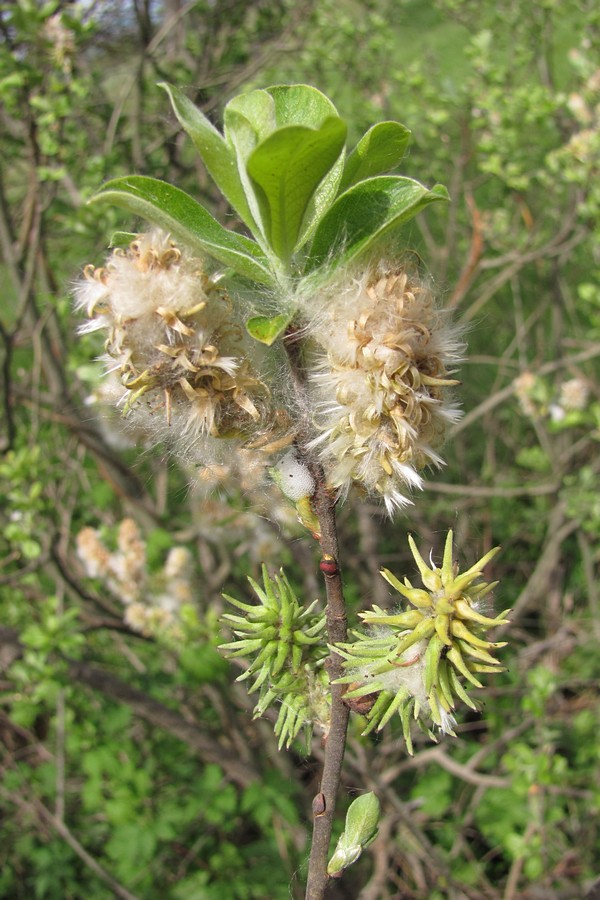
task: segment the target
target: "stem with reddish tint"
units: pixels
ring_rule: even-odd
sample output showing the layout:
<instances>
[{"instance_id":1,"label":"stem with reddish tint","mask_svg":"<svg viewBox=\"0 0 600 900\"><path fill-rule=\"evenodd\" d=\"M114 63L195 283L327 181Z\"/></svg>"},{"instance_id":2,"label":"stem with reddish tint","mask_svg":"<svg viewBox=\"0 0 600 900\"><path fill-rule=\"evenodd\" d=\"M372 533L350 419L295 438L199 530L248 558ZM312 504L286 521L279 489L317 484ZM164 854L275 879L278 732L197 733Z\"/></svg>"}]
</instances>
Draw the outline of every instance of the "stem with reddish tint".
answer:
<instances>
[{"instance_id":1,"label":"stem with reddish tint","mask_svg":"<svg viewBox=\"0 0 600 900\"><path fill-rule=\"evenodd\" d=\"M325 743L324 760L318 799L314 806L313 832L307 882L306 900L322 900L329 878L326 871L336 802L341 776L349 714L349 709L343 702L344 685L331 684L331 715L330 728ZM345 641L347 637L347 617L338 554L338 543L335 510L335 498L327 487L324 470L298 439L297 450L300 461L308 466L316 485L312 500L312 505L320 526L320 545L324 559L333 563L324 574L326 593L326 618L329 645ZM310 435L312 429L304 369L302 364L298 334L290 331L285 342L301 421L298 434ZM342 676L342 658L337 654L332 652L325 664L331 682Z\"/></svg>"}]
</instances>

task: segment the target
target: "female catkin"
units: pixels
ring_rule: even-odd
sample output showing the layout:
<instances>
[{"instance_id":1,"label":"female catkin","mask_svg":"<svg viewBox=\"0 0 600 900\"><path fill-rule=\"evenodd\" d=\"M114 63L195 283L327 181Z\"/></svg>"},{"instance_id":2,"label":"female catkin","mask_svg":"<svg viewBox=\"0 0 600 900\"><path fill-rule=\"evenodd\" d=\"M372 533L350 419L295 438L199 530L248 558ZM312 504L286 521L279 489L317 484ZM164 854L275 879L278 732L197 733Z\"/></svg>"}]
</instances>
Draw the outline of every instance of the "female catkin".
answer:
<instances>
[{"instance_id":1,"label":"female catkin","mask_svg":"<svg viewBox=\"0 0 600 900\"><path fill-rule=\"evenodd\" d=\"M310 445L319 452L331 485L345 495L352 484L361 486L368 494L381 496L390 515L410 502L405 490L423 486L419 471L428 464L441 465L443 461L436 450L442 442L447 424L456 420L461 414L450 398L449 388L457 382L450 375L461 354L462 347L455 330L435 306L429 284L403 267L380 262L370 266L361 274L334 284L313 301L315 324L312 330L317 349L313 359L311 386L319 434Z\"/></svg>"},{"instance_id":2,"label":"female catkin","mask_svg":"<svg viewBox=\"0 0 600 900\"><path fill-rule=\"evenodd\" d=\"M115 249L104 268L87 267L75 291L77 307L85 310L90 320L81 331L106 330L106 368L118 373L122 387L120 403L138 426L159 439L188 448L206 446L212 439L231 438L250 439L264 427L269 415L269 391L251 362L252 345L241 324L235 320L232 303L227 293L206 274L202 261L174 243L166 233L157 230L137 237L126 250Z\"/></svg>"}]
</instances>

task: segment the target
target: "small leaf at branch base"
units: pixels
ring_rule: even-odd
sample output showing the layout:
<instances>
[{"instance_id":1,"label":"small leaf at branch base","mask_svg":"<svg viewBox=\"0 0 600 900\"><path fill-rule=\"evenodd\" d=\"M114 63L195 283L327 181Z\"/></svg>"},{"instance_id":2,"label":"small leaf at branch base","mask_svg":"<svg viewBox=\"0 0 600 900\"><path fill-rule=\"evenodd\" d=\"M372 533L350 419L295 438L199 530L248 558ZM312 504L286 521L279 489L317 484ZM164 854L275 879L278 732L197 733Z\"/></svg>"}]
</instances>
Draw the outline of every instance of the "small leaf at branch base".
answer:
<instances>
[{"instance_id":1,"label":"small leaf at branch base","mask_svg":"<svg viewBox=\"0 0 600 900\"><path fill-rule=\"evenodd\" d=\"M126 247L138 237L137 233L126 232L122 231L116 231L111 235L109 243L109 248L120 247Z\"/></svg>"},{"instance_id":2,"label":"small leaf at branch base","mask_svg":"<svg viewBox=\"0 0 600 900\"><path fill-rule=\"evenodd\" d=\"M247 321L246 326L248 333L256 340L270 347L274 342L284 331L291 320L291 317L287 315L279 315L272 317L267 317L258 315L251 318Z\"/></svg>"}]
</instances>

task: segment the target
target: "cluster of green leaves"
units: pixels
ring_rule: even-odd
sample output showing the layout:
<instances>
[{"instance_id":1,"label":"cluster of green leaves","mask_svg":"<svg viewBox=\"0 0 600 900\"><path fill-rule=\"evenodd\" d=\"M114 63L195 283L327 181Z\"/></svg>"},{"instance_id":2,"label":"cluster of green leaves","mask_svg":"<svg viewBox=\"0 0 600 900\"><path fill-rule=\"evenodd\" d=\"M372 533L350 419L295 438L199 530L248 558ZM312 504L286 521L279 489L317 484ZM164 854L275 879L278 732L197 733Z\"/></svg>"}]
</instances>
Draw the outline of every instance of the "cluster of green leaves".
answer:
<instances>
[{"instance_id":1,"label":"cluster of green leaves","mask_svg":"<svg viewBox=\"0 0 600 900\"><path fill-rule=\"evenodd\" d=\"M0 462L0 506L6 511L10 510L10 517L2 529L2 540L5 544L5 561L11 553L18 553L17 559L25 561L37 559L42 551L41 543L37 539L35 526L36 518L44 511L43 482L43 474L40 470L41 447L37 446L22 447L15 451L9 451Z\"/></svg>"},{"instance_id":2,"label":"cluster of green leaves","mask_svg":"<svg viewBox=\"0 0 600 900\"><path fill-rule=\"evenodd\" d=\"M522 866L526 882L582 884L572 848L580 841L582 855L593 854L598 830L595 822L581 831L580 820L584 804L594 818L600 804L600 792L587 776L599 766L598 750L593 734L598 725L598 713L591 703L566 718L556 714L557 702L566 702L570 692L567 672L559 678L544 665L530 669L524 684L515 692L516 677L506 676L510 683L495 697L494 708L488 707L485 720L491 735L505 731L517 691L520 728L486 762L484 776L500 772L504 784L488 785L473 806L472 856L454 860L452 873L471 886L481 885L481 878L502 879L507 867ZM415 777L402 778L403 788L420 807L438 847L451 854L456 844L455 810L458 781L447 769L429 766ZM573 666L585 670L585 676L597 677L598 664L586 665L583 660L590 654L583 648L574 655ZM472 751L465 746L456 748L455 761L466 763ZM459 802L467 808L472 798L467 790ZM569 857L574 868L569 871ZM443 897L434 891L432 897Z\"/></svg>"},{"instance_id":3,"label":"cluster of green leaves","mask_svg":"<svg viewBox=\"0 0 600 900\"><path fill-rule=\"evenodd\" d=\"M128 708L102 702L97 717L91 717L85 695L74 689L67 691L66 750L69 763L69 778L64 796L67 822L76 824L76 838L103 867L138 896L246 900L286 892L290 876L274 848L274 829L283 822L298 825L298 814L282 776L273 771L260 786L237 791L217 764L203 765L175 739L151 734L135 727ZM30 802L35 798L52 808L55 797L59 763L52 759L33 766L22 765L3 774L4 801L12 796L11 815L3 823L0 890L5 897L53 897L85 895L93 900L104 900L111 892L60 837L46 837L31 830L31 813L17 801ZM247 878L249 868L253 873L252 881Z\"/></svg>"},{"instance_id":4,"label":"cluster of green leaves","mask_svg":"<svg viewBox=\"0 0 600 900\"><path fill-rule=\"evenodd\" d=\"M23 649L23 656L10 667L10 676L18 692L11 706L11 714L14 722L30 728L39 714L52 708L68 677L66 660L73 660L79 656L85 641L77 622L79 612L74 606L64 611L57 597L48 597L38 610L38 621L31 623L19 634Z\"/></svg>"},{"instance_id":5,"label":"cluster of green leaves","mask_svg":"<svg viewBox=\"0 0 600 900\"><path fill-rule=\"evenodd\" d=\"M239 95L228 103L224 112L224 135L220 134L201 111L192 104L178 88L164 83L177 118L193 141L215 183L253 235L255 241L224 228L198 202L177 187L146 176L129 176L107 182L94 200L110 202L163 228L188 246L210 256L259 285L301 290L304 280L319 281L332 276L338 267L351 263L433 201L448 198L445 189L439 185L429 190L412 178L381 174L397 167L404 155L410 133L405 127L392 121L373 125L345 159L346 125L329 99L318 90L307 85L282 85ZM283 296L282 312L268 323L260 316L250 322L250 333L265 343L272 343L289 322L290 297Z\"/></svg>"}]
</instances>

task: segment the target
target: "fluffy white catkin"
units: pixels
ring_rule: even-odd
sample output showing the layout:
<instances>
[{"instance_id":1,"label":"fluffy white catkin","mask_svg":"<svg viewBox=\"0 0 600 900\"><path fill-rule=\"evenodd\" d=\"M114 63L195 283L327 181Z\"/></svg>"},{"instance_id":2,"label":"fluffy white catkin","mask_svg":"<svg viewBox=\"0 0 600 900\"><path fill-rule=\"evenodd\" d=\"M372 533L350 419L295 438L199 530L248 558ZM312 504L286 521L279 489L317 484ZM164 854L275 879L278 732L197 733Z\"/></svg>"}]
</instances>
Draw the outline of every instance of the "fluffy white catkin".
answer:
<instances>
[{"instance_id":1,"label":"fluffy white catkin","mask_svg":"<svg viewBox=\"0 0 600 900\"><path fill-rule=\"evenodd\" d=\"M405 491L423 485L419 471L428 464L441 465L443 461L436 450L442 442L447 424L461 415L449 396L449 388L457 382L449 377L463 349L445 314L435 306L429 284L400 266L379 263L368 267L363 273L334 284L307 303L309 316L313 315L312 335L317 349L312 361L310 381L318 435L312 442L312 448L318 450L331 485L345 495L353 483L382 498L390 515L410 502Z\"/></svg>"}]
</instances>

